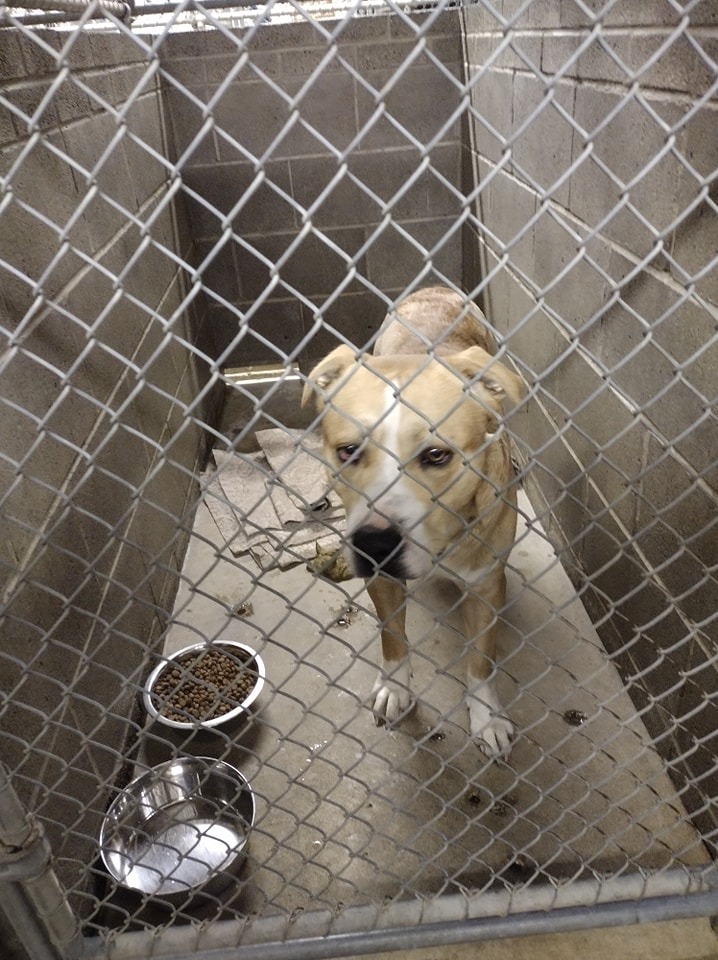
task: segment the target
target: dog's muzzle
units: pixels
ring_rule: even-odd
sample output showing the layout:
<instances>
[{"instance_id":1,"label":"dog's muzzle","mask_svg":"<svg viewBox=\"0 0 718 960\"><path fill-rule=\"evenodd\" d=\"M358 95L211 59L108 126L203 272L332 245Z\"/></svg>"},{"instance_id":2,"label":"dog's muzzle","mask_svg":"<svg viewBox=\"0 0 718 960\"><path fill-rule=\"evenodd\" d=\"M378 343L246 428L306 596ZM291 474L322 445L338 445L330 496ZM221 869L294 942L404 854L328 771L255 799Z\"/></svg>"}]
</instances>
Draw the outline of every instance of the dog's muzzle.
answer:
<instances>
[{"instance_id":1,"label":"dog's muzzle","mask_svg":"<svg viewBox=\"0 0 718 960\"><path fill-rule=\"evenodd\" d=\"M407 578L402 556L405 544L401 532L394 526L381 527L366 525L357 529L351 538L356 572L359 576L366 578L378 573L397 578Z\"/></svg>"}]
</instances>

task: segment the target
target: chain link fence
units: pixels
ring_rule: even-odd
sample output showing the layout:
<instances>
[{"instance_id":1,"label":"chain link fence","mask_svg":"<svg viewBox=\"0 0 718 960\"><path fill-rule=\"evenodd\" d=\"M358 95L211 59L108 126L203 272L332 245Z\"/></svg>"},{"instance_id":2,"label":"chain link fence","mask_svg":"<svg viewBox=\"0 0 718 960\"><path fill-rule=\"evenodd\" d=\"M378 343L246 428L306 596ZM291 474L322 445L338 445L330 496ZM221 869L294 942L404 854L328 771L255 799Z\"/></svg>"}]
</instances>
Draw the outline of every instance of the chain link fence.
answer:
<instances>
[{"instance_id":1,"label":"chain link fence","mask_svg":"<svg viewBox=\"0 0 718 960\"><path fill-rule=\"evenodd\" d=\"M313 957L716 912L716 523L718 312L715 197L718 24L712 3L553 2L199 4L183 3L2 6L1 89L2 559L0 854L4 936L10 956L75 957ZM336 437L329 416L347 400L325 377L326 407L300 403L317 363L343 344L355 358L374 348L385 315L411 293L438 284L481 306L498 345L495 363L523 378L527 396L504 409L481 394L488 448L511 437L514 466L494 488L519 525L509 558L494 541L489 566L506 561L508 591L498 608L493 707L516 728L512 749L492 755L465 710L466 631L458 612L469 586L413 575L405 607L416 705L400 722L374 723L372 690L381 657L376 606L338 548L356 533L351 495L375 511L416 466L407 455L372 492L352 474L365 449L396 452L386 438L396 407L376 408L377 384L364 381L348 417L361 435ZM438 445L422 453L440 467L452 457L450 388L440 359L418 365L399 394ZM201 665L184 658L162 695L144 696L150 673L195 644L204 654L210 700L198 707L182 685ZM402 491L402 509L448 503L446 524L463 515L451 492L474 470L470 462L437 494L426 479ZM162 809L148 818L156 788L145 784L138 819L122 802L129 784L161 766ZM405 538L444 571L451 546L431 551L418 516ZM229 717L225 684L241 682L257 693L252 709ZM219 720L209 731L193 714L209 708Z\"/></svg>"}]
</instances>

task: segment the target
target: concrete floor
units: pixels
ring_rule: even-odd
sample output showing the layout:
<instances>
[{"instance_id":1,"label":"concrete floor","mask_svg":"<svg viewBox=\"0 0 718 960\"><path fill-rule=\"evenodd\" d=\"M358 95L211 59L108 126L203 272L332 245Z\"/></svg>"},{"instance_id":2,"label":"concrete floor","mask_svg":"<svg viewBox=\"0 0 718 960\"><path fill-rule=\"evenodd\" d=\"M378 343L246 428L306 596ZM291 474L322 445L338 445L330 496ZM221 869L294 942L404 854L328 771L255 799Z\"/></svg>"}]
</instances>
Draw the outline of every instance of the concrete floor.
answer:
<instances>
[{"instance_id":1,"label":"concrete floor","mask_svg":"<svg viewBox=\"0 0 718 960\"><path fill-rule=\"evenodd\" d=\"M170 652L203 638L235 638L256 647L266 662L268 680L254 725L236 737L221 736L186 744L183 749L223 756L241 768L257 792L258 810L243 887L233 893L232 910L292 918L313 910L335 915L353 906L498 890L510 899L514 887L546 889L545 880L572 899L572 878L627 876L638 870L707 864L707 855L619 678L523 495L521 527L509 571L510 605L501 631L499 687L519 734L509 762L487 763L467 735L460 676L462 643L453 611L455 588L441 581L421 589L408 608L417 709L396 731L376 727L365 703L376 672L376 625L361 580L335 584L312 575L304 565L261 573L249 556L233 557L204 502L199 507L166 650ZM167 745L153 740L148 758L162 760Z\"/></svg>"},{"instance_id":2,"label":"concrete floor","mask_svg":"<svg viewBox=\"0 0 718 960\"><path fill-rule=\"evenodd\" d=\"M670 921L632 926L516 938L438 948L425 948L417 950L372 955L371 960L474 960L541 960L605 960L608 956L616 960L714 960L718 955L718 938L712 929L708 918L691 920ZM369 956L363 956L355 960L370 960Z\"/></svg>"},{"instance_id":3,"label":"concrete floor","mask_svg":"<svg viewBox=\"0 0 718 960\"><path fill-rule=\"evenodd\" d=\"M168 654L198 640L224 638L245 641L261 652L268 675L254 724L242 731L184 742L170 740L155 726L144 742L145 759L156 762L181 751L221 756L241 768L257 795L257 817L241 882L231 893L223 918L253 914L269 927L281 940L285 928L304 924L304 935L325 934L311 919L349 933L361 929L362 910L417 910L442 920L465 915L495 917L522 910L612 900L612 884L638 883L635 894L683 892L686 868L706 866L710 860L620 680L523 494L519 535L509 565L509 604L500 634L499 690L519 733L509 761L488 763L469 739L462 695L462 641L454 611L455 587L438 581L417 591L408 609L417 709L396 731L376 727L366 703L376 672L378 643L375 619L361 580L335 584L311 574L304 565L262 573L249 555L233 556L205 501L198 508L166 648ZM606 955L616 942L615 956L703 960L715 946L707 922L685 921L674 952L660 953L674 927L660 924L649 952L627 947L637 928L483 943L390 955L413 960L460 960L478 955L488 959ZM246 410L230 410L224 431L232 436L231 416L246 424ZM278 401L296 420L300 405Z\"/></svg>"}]
</instances>

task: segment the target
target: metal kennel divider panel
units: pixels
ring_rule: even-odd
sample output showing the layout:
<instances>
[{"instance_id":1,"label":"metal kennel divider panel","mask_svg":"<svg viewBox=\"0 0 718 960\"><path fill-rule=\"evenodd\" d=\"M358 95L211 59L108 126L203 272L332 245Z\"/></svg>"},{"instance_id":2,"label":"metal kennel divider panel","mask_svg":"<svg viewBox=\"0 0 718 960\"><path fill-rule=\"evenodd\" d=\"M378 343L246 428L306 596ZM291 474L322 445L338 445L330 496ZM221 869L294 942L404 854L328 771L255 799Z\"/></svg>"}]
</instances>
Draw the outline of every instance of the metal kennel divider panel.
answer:
<instances>
[{"instance_id":1,"label":"metal kennel divider panel","mask_svg":"<svg viewBox=\"0 0 718 960\"><path fill-rule=\"evenodd\" d=\"M1 10L0 169L2 557L0 855L4 946L10 957L321 957L715 913L716 754L716 368L718 364L715 176L718 25L711 3L527 0L467 3L74 3L40 8L30 1ZM512 439L517 474L499 497L517 496L518 529L500 621L495 683L517 734L510 755L491 760L469 736L464 699L460 587L411 580L407 606L416 708L399 726L375 726L369 703L379 657L377 620L367 592L338 554L347 532L332 457L319 438L323 415L299 401L314 364L340 344L370 351L387 310L419 288L439 284L482 306L498 342L497 360L524 377L528 396L500 424ZM247 857L226 884L171 889L180 865L202 866L192 839L180 851L167 827L179 821L203 843L211 832L188 794L133 832L126 826L125 878L106 869L99 842L109 805L150 768L187 771L186 756L235 767L253 802L241 831ZM185 728L149 717L142 696L149 673L192 644L216 652L226 639L253 649L267 674L251 713L208 731L191 712ZM142 859L147 836L169 857L166 873ZM128 884L138 867L158 875L143 891ZM218 704L229 694L208 680Z\"/></svg>"}]
</instances>

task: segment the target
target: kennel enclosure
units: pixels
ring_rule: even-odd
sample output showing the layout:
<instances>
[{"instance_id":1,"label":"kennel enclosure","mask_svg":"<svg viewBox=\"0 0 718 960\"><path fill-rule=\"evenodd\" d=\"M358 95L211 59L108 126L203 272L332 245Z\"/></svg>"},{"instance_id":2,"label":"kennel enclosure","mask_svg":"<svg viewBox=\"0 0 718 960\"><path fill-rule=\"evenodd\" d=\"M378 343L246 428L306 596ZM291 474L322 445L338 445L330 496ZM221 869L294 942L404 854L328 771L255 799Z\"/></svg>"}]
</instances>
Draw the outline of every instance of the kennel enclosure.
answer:
<instances>
[{"instance_id":1,"label":"kennel enclosure","mask_svg":"<svg viewBox=\"0 0 718 960\"><path fill-rule=\"evenodd\" d=\"M72 14L3 7L0 239L2 329L2 636L3 886L12 900L1 929L40 956L181 956L242 948L248 956L317 956L551 928L715 911L716 549L716 14L708 2L507 2L454 5L136 5L132 15L91 5ZM405 293L439 281L482 305L509 361L529 383L529 400L508 417L524 488L497 674L519 735L509 762L487 765L466 737L456 674L461 653L452 593L418 582L410 608L419 710L397 731L375 730L364 701L375 671L377 626L360 580L331 582L307 570L317 539L266 517L281 488L297 494L318 424L297 402L310 365L339 342L369 348L387 309ZM97 844L104 811L133 773L198 748L197 737L174 741L149 724L138 702L145 678L165 652L224 637L250 642L267 662L267 682L252 736L220 736L200 748L239 766L258 796L248 864L229 896L167 909L127 897L102 871ZM327 490L321 471L298 498L319 500ZM43 828L52 861L26 820Z\"/></svg>"}]
</instances>

